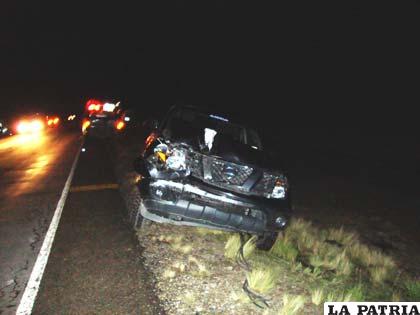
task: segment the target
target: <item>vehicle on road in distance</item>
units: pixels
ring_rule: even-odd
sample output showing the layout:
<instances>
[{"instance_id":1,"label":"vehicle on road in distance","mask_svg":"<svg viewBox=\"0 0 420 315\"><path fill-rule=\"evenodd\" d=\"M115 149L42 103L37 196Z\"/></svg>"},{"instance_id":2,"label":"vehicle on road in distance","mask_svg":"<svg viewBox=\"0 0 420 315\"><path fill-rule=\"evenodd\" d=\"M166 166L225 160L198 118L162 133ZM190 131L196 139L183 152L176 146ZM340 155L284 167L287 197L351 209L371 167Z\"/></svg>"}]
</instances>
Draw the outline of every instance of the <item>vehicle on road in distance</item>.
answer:
<instances>
[{"instance_id":1,"label":"vehicle on road in distance","mask_svg":"<svg viewBox=\"0 0 420 315\"><path fill-rule=\"evenodd\" d=\"M261 139L255 130L232 122L226 118L192 106L174 106L160 124L153 123L154 127L146 140L144 152L134 163L135 170L141 175L137 184L141 197L139 211L143 219L164 223L205 227L247 233L257 235L257 248L268 249L272 247L279 232L285 228L291 215L291 204L289 183L285 173L280 171L276 161L271 160L262 145Z\"/></svg>"},{"instance_id":2,"label":"vehicle on road in distance","mask_svg":"<svg viewBox=\"0 0 420 315\"><path fill-rule=\"evenodd\" d=\"M25 116L20 118L16 124L14 128L16 133L19 134L36 134L41 132L45 130L46 126L46 116L38 113L34 114Z\"/></svg>"},{"instance_id":3,"label":"vehicle on road in distance","mask_svg":"<svg viewBox=\"0 0 420 315\"><path fill-rule=\"evenodd\" d=\"M56 115L47 115L46 117L46 121L47 127L51 129L59 127L60 123L60 117Z\"/></svg>"},{"instance_id":4,"label":"vehicle on road in distance","mask_svg":"<svg viewBox=\"0 0 420 315\"><path fill-rule=\"evenodd\" d=\"M96 137L108 137L114 134L118 134L124 131L127 122L124 119L123 112L120 108L120 102L115 103L99 101L101 100L91 99L86 103L82 121L82 131L84 135Z\"/></svg>"},{"instance_id":5,"label":"vehicle on road in distance","mask_svg":"<svg viewBox=\"0 0 420 315\"><path fill-rule=\"evenodd\" d=\"M1 138L13 135L12 134L12 131L10 127L6 121L7 120L4 120L0 119L0 138Z\"/></svg>"}]
</instances>

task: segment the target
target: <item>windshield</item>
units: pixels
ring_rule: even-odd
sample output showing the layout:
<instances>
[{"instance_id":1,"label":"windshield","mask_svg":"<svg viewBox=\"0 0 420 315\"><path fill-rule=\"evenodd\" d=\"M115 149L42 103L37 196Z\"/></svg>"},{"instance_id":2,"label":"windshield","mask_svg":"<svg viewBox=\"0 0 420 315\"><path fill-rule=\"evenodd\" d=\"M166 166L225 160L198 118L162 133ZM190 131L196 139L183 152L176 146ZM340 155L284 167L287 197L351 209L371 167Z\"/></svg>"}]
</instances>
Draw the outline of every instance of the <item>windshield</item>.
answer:
<instances>
[{"instance_id":1,"label":"windshield","mask_svg":"<svg viewBox=\"0 0 420 315\"><path fill-rule=\"evenodd\" d=\"M215 115L209 115L189 109L181 109L170 113L164 122L162 128L162 132L165 137L176 137L194 134L196 131L201 132L210 130L215 134L222 134L231 138L236 141L260 150L263 148L259 137L256 131L236 124L231 123L225 118Z\"/></svg>"}]
</instances>

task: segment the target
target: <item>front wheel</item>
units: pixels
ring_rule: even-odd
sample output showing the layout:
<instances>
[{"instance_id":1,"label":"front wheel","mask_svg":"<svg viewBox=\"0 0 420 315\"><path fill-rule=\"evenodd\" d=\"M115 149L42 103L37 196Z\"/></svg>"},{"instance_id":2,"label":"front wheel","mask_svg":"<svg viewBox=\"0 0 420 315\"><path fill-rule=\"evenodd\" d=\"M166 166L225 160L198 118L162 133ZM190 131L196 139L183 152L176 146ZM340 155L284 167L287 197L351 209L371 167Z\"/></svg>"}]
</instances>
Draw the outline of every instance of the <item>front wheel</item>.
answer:
<instances>
[{"instance_id":1,"label":"front wheel","mask_svg":"<svg viewBox=\"0 0 420 315\"><path fill-rule=\"evenodd\" d=\"M256 248L266 251L270 250L275 243L279 234L278 232L265 232L264 234L257 237L256 244Z\"/></svg>"}]
</instances>

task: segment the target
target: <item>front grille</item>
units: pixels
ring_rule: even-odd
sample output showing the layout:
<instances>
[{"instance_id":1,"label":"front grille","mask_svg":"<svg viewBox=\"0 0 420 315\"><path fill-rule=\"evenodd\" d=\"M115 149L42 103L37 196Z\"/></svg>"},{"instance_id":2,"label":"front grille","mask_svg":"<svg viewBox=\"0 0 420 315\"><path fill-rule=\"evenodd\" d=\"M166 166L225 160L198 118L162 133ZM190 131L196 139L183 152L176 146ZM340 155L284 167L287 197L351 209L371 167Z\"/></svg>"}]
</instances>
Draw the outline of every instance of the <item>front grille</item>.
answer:
<instances>
[{"instance_id":1,"label":"front grille","mask_svg":"<svg viewBox=\"0 0 420 315\"><path fill-rule=\"evenodd\" d=\"M226 162L221 160L213 159L210 165L211 169L211 180L215 182L222 183L230 185L238 186L242 186L248 178L253 172L253 168L247 166Z\"/></svg>"},{"instance_id":2,"label":"front grille","mask_svg":"<svg viewBox=\"0 0 420 315\"><path fill-rule=\"evenodd\" d=\"M205 182L221 188L240 193L244 193L248 195L265 196L271 194L277 181L279 176L264 172L260 180L249 190L243 187L245 183L253 173L254 168L249 166L229 162L213 157L194 152L189 155L190 160L189 164L191 168L191 175Z\"/></svg>"},{"instance_id":3,"label":"front grille","mask_svg":"<svg viewBox=\"0 0 420 315\"><path fill-rule=\"evenodd\" d=\"M239 189L245 182L253 172L253 168L245 165L242 165L225 161L217 158L196 153L192 153L190 156L191 160L190 162L192 175L206 182L218 185L227 186L225 187L233 186Z\"/></svg>"}]
</instances>

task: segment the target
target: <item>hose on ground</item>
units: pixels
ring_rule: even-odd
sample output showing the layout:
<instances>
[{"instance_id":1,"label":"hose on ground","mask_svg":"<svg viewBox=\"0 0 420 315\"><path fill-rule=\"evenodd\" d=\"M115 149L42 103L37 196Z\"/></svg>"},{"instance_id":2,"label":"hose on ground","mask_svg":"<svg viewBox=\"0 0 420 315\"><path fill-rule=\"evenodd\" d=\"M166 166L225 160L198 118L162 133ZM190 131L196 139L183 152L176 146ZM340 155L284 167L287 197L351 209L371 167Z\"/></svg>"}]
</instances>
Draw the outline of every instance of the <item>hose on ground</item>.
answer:
<instances>
[{"instance_id":1,"label":"hose on ground","mask_svg":"<svg viewBox=\"0 0 420 315\"><path fill-rule=\"evenodd\" d=\"M268 301L270 300L263 296L251 290L251 289L249 286L248 280L246 279L243 285L243 289L253 304L259 308L264 309L264 308L268 308L270 307Z\"/></svg>"},{"instance_id":2,"label":"hose on ground","mask_svg":"<svg viewBox=\"0 0 420 315\"><path fill-rule=\"evenodd\" d=\"M252 303L259 308L263 309L265 308L269 308L268 299L261 295L253 291L249 286L248 279L245 279L243 286L243 290L247 295ZM240 232L240 247L236 255L236 262L240 267L250 273L252 270L251 266L245 258L244 255L244 247L247 241L246 235Z\"/></svg>"},{"instance_id":3,"label":"hose on ground","mask_svg":"<svg viewBox=\"0 0 420 315\"><path fill-rule=\"evenodd\" d=\"M246 236L242 233L240 233L240 240L241 244L239 249L236 255L236 263L242 268L247 271L251 271L251 268L249 264L245 258L243 249L245 244L246 244Z\"/></svg>"}]
</instances>

